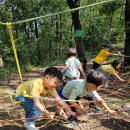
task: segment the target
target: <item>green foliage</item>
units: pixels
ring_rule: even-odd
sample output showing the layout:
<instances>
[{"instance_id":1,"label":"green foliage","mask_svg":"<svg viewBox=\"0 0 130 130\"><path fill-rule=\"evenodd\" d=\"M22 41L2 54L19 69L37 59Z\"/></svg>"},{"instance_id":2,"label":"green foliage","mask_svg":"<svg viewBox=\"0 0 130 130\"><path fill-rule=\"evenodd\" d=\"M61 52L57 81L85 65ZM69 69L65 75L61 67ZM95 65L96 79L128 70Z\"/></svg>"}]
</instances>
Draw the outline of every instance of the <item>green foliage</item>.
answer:
<instances>
[{"instance_id":1,"label":"green foliage","mask_svg":"<svg viewBox=\"0 0 130 130\"><path fill-rule=\"evenodd\" d=\"M122 6L122 2L121 4L122 1L120 0L116 1L113 1L113 2L102 5L99 11L101 15L102 14L109 15L112 13L113 13Z\"/></svg>"},{"instance_id":2,"label":"green foliage","mask_svg":"<svg viewBox=\"0 0 130 130\"><path fill-rule=\"evenodd\" d=\"M72 22L71 17L71 12L45 18L34 21L21 24L17 25L13 25L13 34L16 46L18 56L20 65L22 67L22 71L25 70L31 69L31 66L47 66L59 64L64 62L66 58L66 53L70 45L75 46L75 43L73 35L73 30L71 33L71 26ZM119 0L114 2L92 7L91 8L87 8L80 10L80 20L82 25L83 35L82 41L85 46L86 53L86 57L95 54L100 50L103 43L109 41L113 45L118 45L119 43L123 44L125 36L124 31L125 33L124 24L124 17L122 8L121 4L122 0ZM65 10L69 8L67 4L66 0L30 0L32 1L26 0L7 0L1 8L0 13L0 21L4 22L13 21L11 22L23 20L48 14ZM8 33L5 26L0 26L0 40L2 41L0 47L0 52L2 56L4 63L7 68L11 67L16 70L15 60L13 52ZM81 6L90 4L95 1L85 0L81 2ZM3 72L3 74L6 75L6 71Z\"/></svg>"}]
</instances>

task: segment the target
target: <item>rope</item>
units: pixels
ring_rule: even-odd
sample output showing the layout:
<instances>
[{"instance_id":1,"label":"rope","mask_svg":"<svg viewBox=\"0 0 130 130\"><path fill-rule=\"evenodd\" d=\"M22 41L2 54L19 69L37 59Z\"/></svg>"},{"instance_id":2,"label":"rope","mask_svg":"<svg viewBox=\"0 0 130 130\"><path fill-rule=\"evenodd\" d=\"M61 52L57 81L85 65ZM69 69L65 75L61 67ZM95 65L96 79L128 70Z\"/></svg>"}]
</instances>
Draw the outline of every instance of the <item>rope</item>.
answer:
<instances>
[{"instance_id":1,"label":"rope","mask_svg":"<svg viewBox=\"0 0 130 130\"><path fill-rule=\"evenodd\" d=\"M62 98L61 100L55 100L56 99L46 98L46 97L43 97L41 98L42 100L48 100L48 101L52 101L53 103L54 101L69 101L69 102L80 102L80 103L94 103L95 102L96 104L97 100L93 100L93 101L82 101L82 100L63 100ZM104 101L108 103L127 103L127 102L130 102L130 99L127 99L127 100L113 100L113 101L111 100ZM0 89L0 91L5 92L10 94L10 97L11 95L16 95L16 93L11 93L4 90ZM14 102L11 100L11 102L15 104L15 103L19 103L19 102ZM12 98L11 98L12 99Z\"/></svg>"},{"instance_id":2,"label":"rope","mask_svg":"<svg viewBox=\"0 0 130 130\"><path fill-rule=\"evenodd\" d=\"M61 14L69 12L71 12L86 8L99 5L114 1L116 0L107 0L105 1L104 1L92 4L83 6L81 7L76 8L72 9L70 9L66 10L51 14L49 14L42 16L37 17L24 20L20 21L14 22L11 24L14 25L19 24L32 21L37 20L39 19L48 17ZM1 25L6 25L6 23L4 23L0 22Z\"/></svg>"},{"instance_id":3,"label":"rope","mask_svg":"<svg viewBox=\"0 0 130 130\"><path fill-rule=\"evenodd\" d=\"M17 67L19 75L21 81L22 83L22 78L21 71L18 58L16 49L14 40L12 30L12 25L9 21L9 23L7 23L7 28L9 33L12 46L14 54Z\"/></svg>"}]
</instances>

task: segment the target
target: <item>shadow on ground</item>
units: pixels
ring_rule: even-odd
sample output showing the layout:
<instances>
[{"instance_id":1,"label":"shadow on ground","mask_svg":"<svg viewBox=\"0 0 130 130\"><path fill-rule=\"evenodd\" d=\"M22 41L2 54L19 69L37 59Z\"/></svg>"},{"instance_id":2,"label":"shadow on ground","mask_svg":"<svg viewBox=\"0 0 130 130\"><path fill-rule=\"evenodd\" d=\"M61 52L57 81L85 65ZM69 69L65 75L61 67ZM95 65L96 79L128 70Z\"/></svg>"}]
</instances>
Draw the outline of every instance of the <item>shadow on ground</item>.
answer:
<instances>
[{"instance_id":1,"label":"shadow on ground","mask_svg":"<svg viewBox=\"0 0 130 130\"><path fill-rule=\"evenodd\" d=\"M42 130L75 130L73 128L69 128L64 126L58 125L54 125L56 126L50 126L45 128L39 129Z\"/></svg>"},{"instance_id":2,"label":"shadow on ground","mask_svg":"<svg viewBox=\"0 0 130 130\"><path fill-rule=\"evenodd\" d=\"M113 118L109 119L103 119L101 122L103 126L112 130L130 130L130 122L128 122L122 119L118 119Z\"/></svg>"},{"instance_id":3,"label":"shadow on ground","mask_svg":"<svg viewBox=\"0 0 130 130\"><path fill-rule=\"evenodd\" d=\"M27 130L25 128L21 128L16 126L6 125L7 126L0 127L0 130Z\"/></svg>"},{"instance_id":4,"label":"shadow on ground","mask_svg":"<svg viewBox=\"0 0 130 130\"><path fill-rule=\"evenodd\" d=\"M69 128L64 126L56 125L55 126L51 126L39 129L42 130L75 130L73 128ZM0 130L27 130L25 128L21 128L16 126L2 126L4 127L0 127Z\"/></svg>"}]
</instances>

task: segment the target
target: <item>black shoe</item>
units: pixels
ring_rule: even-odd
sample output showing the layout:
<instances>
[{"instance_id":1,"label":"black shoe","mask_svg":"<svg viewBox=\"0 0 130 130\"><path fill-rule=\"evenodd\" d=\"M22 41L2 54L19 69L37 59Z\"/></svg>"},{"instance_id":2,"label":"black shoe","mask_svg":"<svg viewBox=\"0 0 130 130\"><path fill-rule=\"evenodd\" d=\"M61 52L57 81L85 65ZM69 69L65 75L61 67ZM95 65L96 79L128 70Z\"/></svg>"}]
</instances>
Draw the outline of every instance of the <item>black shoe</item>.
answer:
<instances>
[{"instance_id":1,"label":"black shoe","mask_svg":"<svg viewBox=\"0 0 130 130\"><path fill-rule=\"evenodd\" d=\"M89 107L95 110L97 111L95 112L102 112L104 110L100 107L95 105L90 105Z\"/></svg>"},{"instance_id":2,"label":"black shoe","mask_svg":"<svg viewBox=\"0 0 130 130\"><path fill-rule=\"evenodd\" d=\"M77 118L72 116L69 116L67 120L68 122L69 123L74 126L77 126L78 125L77 120Z\"/></svg>"}]
</instances>

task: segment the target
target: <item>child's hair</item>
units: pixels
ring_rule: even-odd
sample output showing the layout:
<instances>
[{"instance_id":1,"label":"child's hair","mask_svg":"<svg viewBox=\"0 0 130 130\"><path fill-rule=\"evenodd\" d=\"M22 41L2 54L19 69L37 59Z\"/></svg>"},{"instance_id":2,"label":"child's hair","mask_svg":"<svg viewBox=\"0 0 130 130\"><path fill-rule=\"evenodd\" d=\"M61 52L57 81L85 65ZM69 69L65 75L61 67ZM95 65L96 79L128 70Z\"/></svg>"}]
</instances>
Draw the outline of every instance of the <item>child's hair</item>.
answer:
<instances>
[{"instance_id":1,"label":"child's hair","mask_svg":"<svg viewBox=\"0 0 130 130\"><path fill-rule=\"evenodd\" d=\"M87 81L88 83L92 83L96 85L96 87L100 86L100 85L104 84L105 80L105 76L100 72L96 70L94 70L90 72L87 77Z\"/></svg>"},{"instance_id":2,"label":"child's hair","mask_svg":"<svg viewBox=\"0 0 130 130\"><path fill-rule=\"evenodd\" d=\"M114 69L116 70L116 66L120 64L117 60L114 60L111 64Z\"/></svg>"},{"instance_id":3,"label":"child's hair","mask_svg":"<svg viewBox=\"0 0 130 130\"><path fill-rule=\"evenodd\" d=\"M50 75L48 76L56 77L61 83L62 81L62 75L61 71L60 71L55 67L50 67L48 68L47 68L43 74L43 76Z\"/></svg>"},{"instance_id":4,"label":"child's hair","mask_svg":"<svg viewBox=\"0 0 130 130\"><path fill-rule=\"evenodd\" d=\"M103 48L106 48L110 49L112 47L108 44L105 44L104 43Z\"/></svg>"},{"instance_id":5,"label":"child's hair","mask_svg":"<svg viewBox=\"0 0 130 130\"><path fill-rule=\"evenodd\" d=\"M68 51L68 57L72 56L76 56L77 54L77 52L75 48L70 48Z\"/></svg>"}]
</instances>

